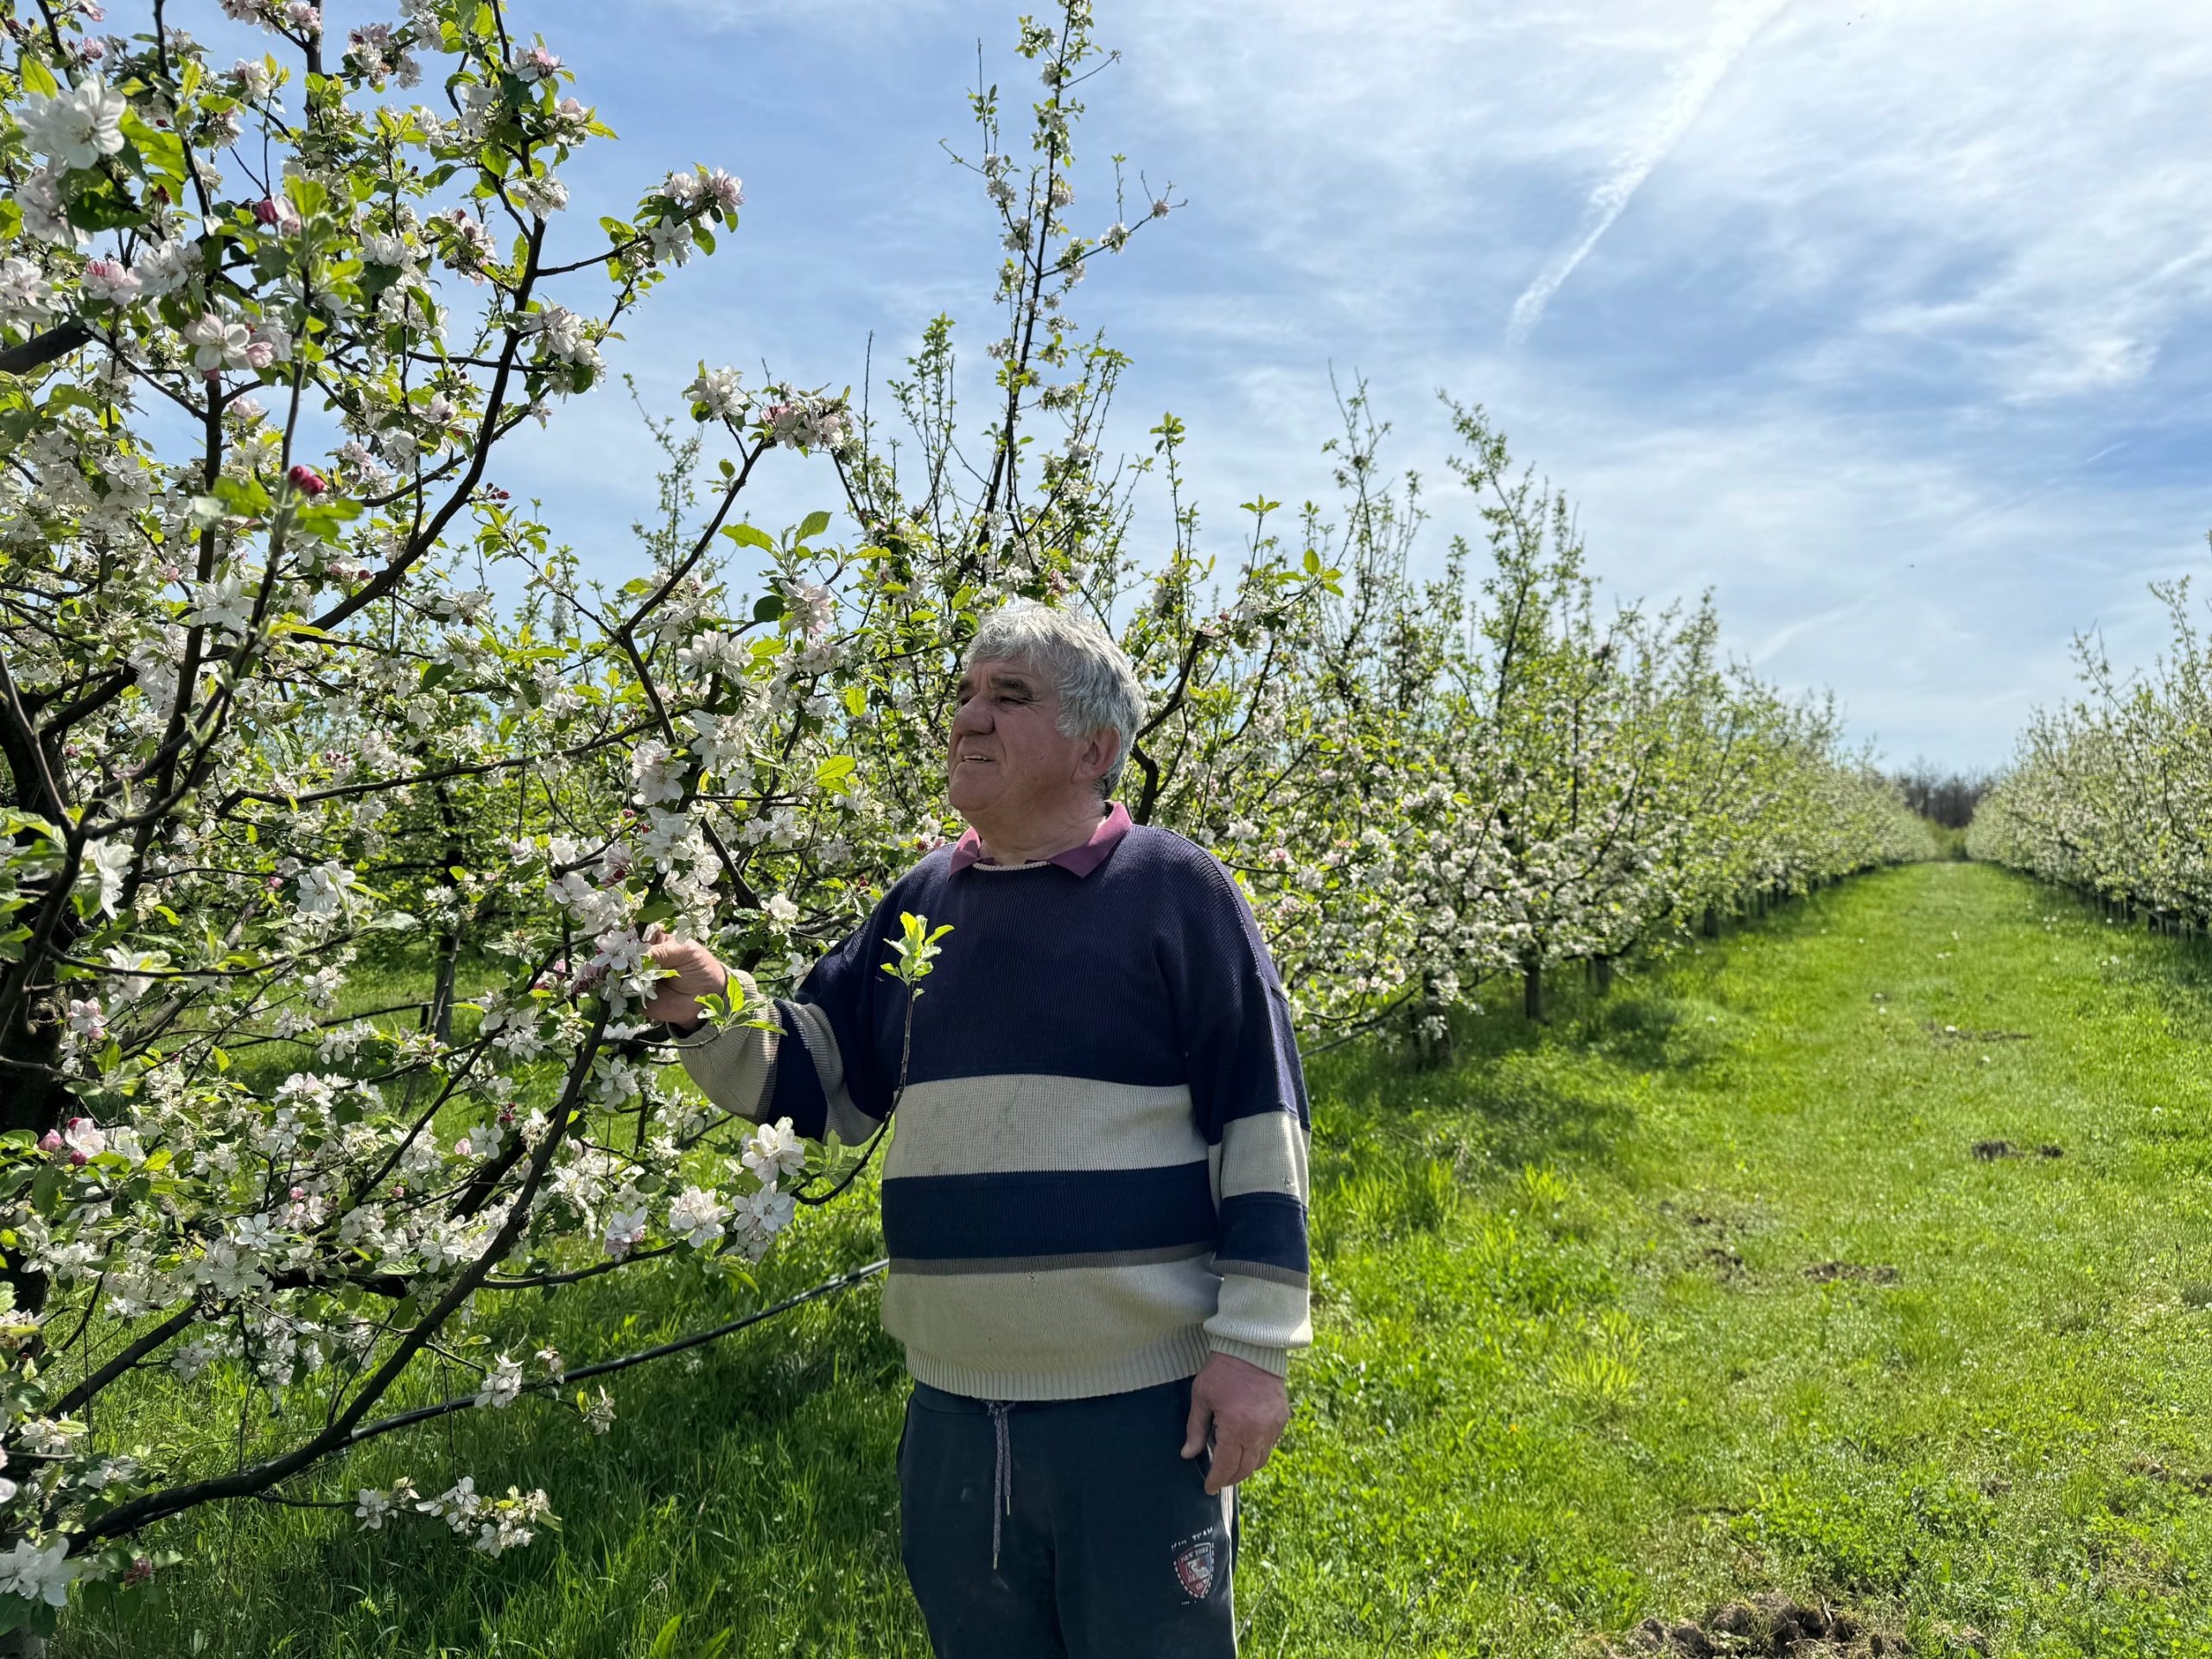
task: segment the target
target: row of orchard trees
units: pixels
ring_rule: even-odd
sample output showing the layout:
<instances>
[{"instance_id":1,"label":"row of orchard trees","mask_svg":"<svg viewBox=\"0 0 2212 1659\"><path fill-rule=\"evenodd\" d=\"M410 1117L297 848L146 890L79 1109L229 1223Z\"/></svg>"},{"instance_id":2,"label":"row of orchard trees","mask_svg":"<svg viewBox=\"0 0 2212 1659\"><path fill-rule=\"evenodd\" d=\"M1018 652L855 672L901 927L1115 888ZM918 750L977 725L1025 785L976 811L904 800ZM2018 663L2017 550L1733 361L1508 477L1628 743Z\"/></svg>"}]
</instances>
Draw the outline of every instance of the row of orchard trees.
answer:
<instances>
[{"instance_id":1,"label":"row of orchard trees","mask_svg":"<svg viewBox=\"0 0 2212 1659\"><path fill-rule=\"evenodd\" d=\"M606 581L493 481L498 444L601 383L602 343L658 283L735 228L738 181L702 166L653 180L621 216L571 211L559 169L607 133L560 57L483 0L422 0L338 41L312 4L225 0L266 53L230 63L153 13L132 35L75 0L7 21L0 156L0 1628L48 1623L78 1582L136 1583L160 1565L148 1528L205 1502L327 1491L336 1459L432 1396L425 1361L474 1368L474 1405L543 1395L603 1428L613 1402L543 1342L543 1293L610 1274L728 1273L757 1257L823 1179L786 1133L723 1121L667 1071L640 1019L652 929L705 938L780 990L944 833L941 747L956 659L981 613L1020 596L1086 607L1115 626L1152 694L1127 791L1135 816L1191 833L1239 870L1281 959L1310 1039L1376 1026L1440 1042L1452 1011L1503 975L1539 1007L1545 970L1666 944L1722 912L1925 850L1924 836L1818 706L1789 701L1721 660L1712 611L1601 607L1565 505L1519 473L1480 410L1453 412L1488 536L1414 576L1419 493L1384 480L1362 398L1332 454L1338 506L1250 505L1250 535L1220 563L1201 550L1171 418L1136 457L1113 460L1104 422L1123 360L1071 315L1084 272L1172 210L1167 194L1079 200L1072 137L1098 53L1084 0L1022 28L1018 51L1041 86L1014 118L979 88L973 170L1002 242L982 419L956 419L954 330L942 319L869 407L702 365L682 417L654 428L668 460L639 575ZM529 1541L547 1500L425 1470L418 1484L346 1495L366 1526L431 1516L492 1554ZM772 535L739 510L760 467L810 467L840 508ZM111 1443L94 1423L200 1420L240 1395L220 1444L155 1454Z\"/></svg>"},{"instance_id":2,"label":"row of orchard trees","mask_svg":"<svg viewBox=\"0 0 2212 1659\"><path fill-rule=\"evenodd\" d=\"M2133 917L2139 913L2156 925L2202 928L2212 921L2212 824L2204 806L2212 798L2212 645L2193 613L2186 581L2154 588L2170 616L2170 646L2147 673L2128 678L2117 674L2097 642L2085 639L2077 645L2083 695L2068 707L2039 712L2020 738L2014 761L1979 806L1967 835L1969 852L2079 890Z\"/></svg>"}]
</instances>

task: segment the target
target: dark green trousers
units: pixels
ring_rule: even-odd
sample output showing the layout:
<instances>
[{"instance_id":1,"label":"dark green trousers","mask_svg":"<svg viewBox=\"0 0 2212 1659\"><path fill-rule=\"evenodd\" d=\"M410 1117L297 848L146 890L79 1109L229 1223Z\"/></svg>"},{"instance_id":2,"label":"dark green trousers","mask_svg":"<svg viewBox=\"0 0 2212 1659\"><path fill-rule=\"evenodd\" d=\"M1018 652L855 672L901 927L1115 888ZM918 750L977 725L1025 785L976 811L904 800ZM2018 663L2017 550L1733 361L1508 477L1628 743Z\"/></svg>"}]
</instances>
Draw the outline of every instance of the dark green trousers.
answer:
<instances>
[{"instance_id":1,"label":"dark green trousers","mask_svg":"<svg viewBox=\"0 0 2212 1659\"><path fill-rule=\"evenodd\" d=\"M902 1555L938 1659L1233 1659L1236 1642L1231 1585L1235 1546L1233 1492L1209 1497L1204 1489L1205 1459L1180 1458L1192 1392L1189 1379L1141 1390L1072 1402L988 1402L914 1384L899 1450Z\"/></svg>"}]
</instances>

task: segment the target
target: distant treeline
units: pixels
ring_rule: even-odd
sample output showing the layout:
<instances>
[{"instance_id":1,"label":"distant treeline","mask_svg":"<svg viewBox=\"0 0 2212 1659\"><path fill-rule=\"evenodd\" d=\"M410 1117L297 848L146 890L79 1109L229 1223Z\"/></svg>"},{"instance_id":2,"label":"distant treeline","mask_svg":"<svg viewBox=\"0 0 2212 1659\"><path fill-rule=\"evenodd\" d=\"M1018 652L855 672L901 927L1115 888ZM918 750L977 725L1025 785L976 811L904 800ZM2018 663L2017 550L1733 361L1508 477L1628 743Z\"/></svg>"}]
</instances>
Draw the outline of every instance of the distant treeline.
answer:
<instances>
[{"instance_id":1,"label":"distant treeline","mask_svg":"<svg viewBox=\"0 0 2212 1659\"><path fill-rule=\"evenodd\" d=\"M1938 824L1949 829L1964 829L1973 819L1976 808L1995 785L1993 772L1943 772L1923 758L1892 775L1892 779L1910 808Z\"/></svg>"}]
</instances>

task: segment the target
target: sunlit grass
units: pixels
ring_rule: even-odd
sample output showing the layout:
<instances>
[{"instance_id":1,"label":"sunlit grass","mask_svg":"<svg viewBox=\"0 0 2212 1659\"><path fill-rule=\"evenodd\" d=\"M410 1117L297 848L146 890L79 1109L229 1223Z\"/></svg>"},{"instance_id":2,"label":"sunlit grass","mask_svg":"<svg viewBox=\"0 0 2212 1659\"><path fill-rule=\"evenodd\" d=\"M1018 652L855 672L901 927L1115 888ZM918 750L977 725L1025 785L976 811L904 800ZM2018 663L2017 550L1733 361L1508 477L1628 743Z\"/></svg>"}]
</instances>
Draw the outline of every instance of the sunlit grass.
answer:
<instances>
[{"instance_id":1,"label":"sunlit grass","mask_svg":"<svg viewBox=\"0 0 2212 1659\"><path fill-rule=\"evenodd\" d=\"M1937 863L1854 882L1533 1028L1508 1017L1465 1026L1455 1068L1428 1073L1356 1048L1314 1065L1318 1348L1294 1373L1298 1415L1276 1462L1247 1490L1239 1604L1253 1655L1591 1655L1645 1616L1701 1618L1727 1597L1774 1587L1837 1599L1927 1653L1961 1652L1970 1627L2003 1653L2212 1654L2212 974L2183 944L2103 925L2064 898L1984 867ZM427 1491L466 1471L485 1484L545 1486L563 1524L524 1553L490 1561L425 1524L365 1535L343 1514L230 1505L176 1522L165 1540L188 1554L162 1599L72 1616L62 1655L923 1655L896 1558L893 1473L902 1370L864 1289L620 1386L617 1426L603 1440L540 1403L461 1417L365 1452L323 1484L327 1495L410 1472ZM758 1294L649 1272L563 1304L560 1341L574 1362L698 1325L871 1256L878 1242L865 1207L816 1217L767 1266ZM2064 1154L1976 1160L1975 1141Z\"/></svg>"}]
</instances>

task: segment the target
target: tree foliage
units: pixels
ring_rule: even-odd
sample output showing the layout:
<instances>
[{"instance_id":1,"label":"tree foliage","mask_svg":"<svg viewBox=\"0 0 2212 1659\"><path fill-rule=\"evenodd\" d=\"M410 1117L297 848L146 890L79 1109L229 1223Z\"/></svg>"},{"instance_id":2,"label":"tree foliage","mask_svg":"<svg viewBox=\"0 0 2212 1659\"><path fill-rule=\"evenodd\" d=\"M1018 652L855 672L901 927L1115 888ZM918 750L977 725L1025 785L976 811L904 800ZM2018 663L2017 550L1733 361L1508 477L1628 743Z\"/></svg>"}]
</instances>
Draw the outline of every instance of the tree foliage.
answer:
<instances>
[{"instance_id":1,"label":"tree foliage","mask_svg":"<svg viewBox=\"0 0 2212 1659\"><path fill-rule=\"evenodd\" d=\"M1605 608L1563 499L1520 469L1481 410L1450 410L1485 533L1416 576L1421 482L1387 476L1364 391L1348 394L1325 505L1252 501L1231 552L1206 552L1173 416L1117 456L1106 423L1126 360L1070 314L1087 271L1173 210L1173 194L1076 162L1081 88L1104 64L1083 0L1023 26L1016 50L1042 85L1026 111L979 86L973 169L1001 251L981 416L963 417L955 324L938 318L876 404L699 364L684 415L653 424L666 461L637 578L605 579L493 480L499 444L604 382L603 343L661 282L737 226L738 181L704 167L669 175L595 223L572 205L558 169L607 132L559 58L481 0L408 0L403 18L327 43L312 5L225 0L273 49L225 69L153 5L143 33L94 35L95 10L67 0L10 21L0 213L0 1272L9 1295L0 1333L0 1621L46 1622L78 1583L143 1580L145 1529L193 1505L309 1484L362 1440L405 1425L429 1357L471 1368L481 1408L539 1395L604 1428L613 1396L569 1389L565 1359L526 1335L538 1294L618 1272L742 1273L815 1182L788 1128L729 1121L688 1088L642 1019L654 930L705 940L782 992L944 835L941 754L960 651L982 613L1018 597L1087 608L1116 632L1149 694L1128 788L1133 811L1215 849L1246 885L1313 1039L1380 1028L1434 1046L1485 980L1666 946L1718 912L1927 850L1925 829L1841 739L1832 709L1789 700L1722 660L1713 607ZM430 1516L491 1554L528 1542L549 1500L458 1478L350 1495L363 1525ZM121 1389L143 1420L198 1421L219 1389L247 1402L226 1447L119 1445L92 1408ZM841 508L772 531L746 521L741 499L762 465L810 466ZM364 1009L352 990L365 968L413 975L398 1005ZM1077 178L1110 180L1112 218L1078 207ZM1166 504L1157 543L1136 523L1153 498Z\"/></svg>"}]
</instances>

